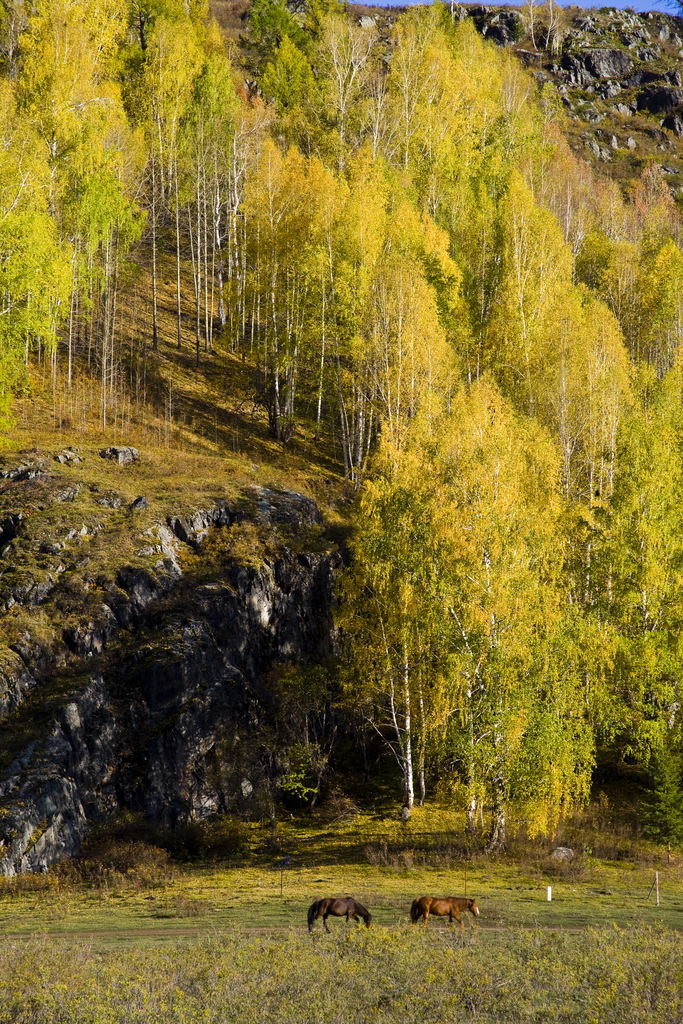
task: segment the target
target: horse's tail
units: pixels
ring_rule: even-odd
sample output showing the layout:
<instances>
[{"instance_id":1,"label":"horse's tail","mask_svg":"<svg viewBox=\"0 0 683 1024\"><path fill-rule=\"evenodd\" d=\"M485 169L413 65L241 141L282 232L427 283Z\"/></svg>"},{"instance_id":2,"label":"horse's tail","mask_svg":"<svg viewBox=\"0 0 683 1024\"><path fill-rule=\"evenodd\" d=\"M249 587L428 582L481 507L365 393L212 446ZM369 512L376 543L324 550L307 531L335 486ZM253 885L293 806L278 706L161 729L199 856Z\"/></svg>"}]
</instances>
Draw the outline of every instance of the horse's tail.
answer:
<instances>
[{"instance_id":1,"label":"horse's tail","mask_svg":"<svg viewBox=\"0 0 683 1024\"><path fill-rule=\"evenodd\" d=\"M417 923L419 919L421 912L419 905L419 900L415 899L412 904L410 912L411 919L413 923Z\"/></svg>"},{"instance_id":2,"label":"horse's tail","mask_svg":"<svg viewBox=\"0 0 683 1024\"><path fill-rule=\"evenodd\" d=\"M317 912L320 901L315 901L310 907L308 911L308 924L309 932L313 927L313 925L317 917Z\"/></svg>"}]
</instances>

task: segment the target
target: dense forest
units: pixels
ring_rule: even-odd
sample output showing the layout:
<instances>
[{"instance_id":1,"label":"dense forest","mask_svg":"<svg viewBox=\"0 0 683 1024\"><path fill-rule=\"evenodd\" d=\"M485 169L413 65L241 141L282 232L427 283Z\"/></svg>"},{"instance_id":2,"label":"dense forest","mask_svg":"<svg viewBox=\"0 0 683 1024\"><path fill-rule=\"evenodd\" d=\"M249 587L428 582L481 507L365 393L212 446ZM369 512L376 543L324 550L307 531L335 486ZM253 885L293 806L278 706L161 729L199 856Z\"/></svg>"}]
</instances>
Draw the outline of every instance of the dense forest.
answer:
<instances>
[{"instance_id":1,"label":"dense forest","mask_svg":"<svg viewBox=\"0 0 683 1024\"><path fill-rule=\"evenodd\" d=\"M424 799L427 786L465 810L473 831L492 813L491 849L502 847L512 821L538 832L588 797L596 761L641 767L655 783L647 813L651 830L666 840L683 838L681 699L683 600L683 263L680 213L658 166L648 167L627 194L572 153L563 137L563 108L554 85L539 86L511 54L486 41L447 4L416 8L396 17L389 39L330 0L254 0L242 38L228 42L199 0L5 0L1 20L0 185L0 426L10 433L14 403L40 367L75 425L95 411L103 431L144 399L159 338L158 294L172 274L179 348L187 347L187 288L192 289L192 357L199 365L218 343L242 357L273 438L286 446L302 423L333 435L349 496L355 496L350 564L339 584L338 616L344 648L339 700L387 742L403 775L405 804ZM308 728L288 785L302 796L327 757L324 741ZM325 678L308 680L312 708Z\"/></svg>"}]
</instances>

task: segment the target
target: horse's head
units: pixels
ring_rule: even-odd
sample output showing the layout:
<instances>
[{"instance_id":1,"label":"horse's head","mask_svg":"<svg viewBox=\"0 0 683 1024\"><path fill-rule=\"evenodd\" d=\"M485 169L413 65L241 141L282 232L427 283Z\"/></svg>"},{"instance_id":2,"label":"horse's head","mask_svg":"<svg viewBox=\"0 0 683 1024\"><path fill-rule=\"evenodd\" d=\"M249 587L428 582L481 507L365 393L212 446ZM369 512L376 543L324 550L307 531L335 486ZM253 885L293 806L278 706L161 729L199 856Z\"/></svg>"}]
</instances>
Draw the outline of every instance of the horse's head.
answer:
<instances>
[{"instance_id":1,"label":"horse's head","mask_svg":"<svg viewBox=\"0 0 683 1024\"><path fill-rule=\"evenodd\" d=\"M372 920L372 916L369 912L365 915L364 920L367 928L369 928Z\"/></svg>"},{"instance_id":2,"label":"horse's head","mask_svg":"<svg viewBox=\"0 0 683 1024\"><path fill-rule=\"evenodd\" d=\"M476 900L472 899L469 906L470 911L476 916L479 916L479 910L476 903Z\"/></svg>"}]
</instances>

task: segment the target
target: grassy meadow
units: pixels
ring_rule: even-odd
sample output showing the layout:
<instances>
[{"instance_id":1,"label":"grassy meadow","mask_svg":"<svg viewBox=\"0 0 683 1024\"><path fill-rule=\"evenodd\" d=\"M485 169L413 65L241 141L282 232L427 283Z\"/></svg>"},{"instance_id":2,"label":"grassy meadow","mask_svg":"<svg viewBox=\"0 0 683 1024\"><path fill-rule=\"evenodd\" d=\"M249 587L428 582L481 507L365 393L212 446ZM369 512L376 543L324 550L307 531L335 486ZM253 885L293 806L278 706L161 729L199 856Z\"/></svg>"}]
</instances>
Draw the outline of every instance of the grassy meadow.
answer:
<instances>
[{"instance_id":1,"label":"grassy meadow","mask_svg":"<svg viewBox=\"0 0 683 1024\"><path fill-rule=\"evenodd\" d=\"M269 852L272 830L256 823L249 826L239 862L179 863L146 841L119 841L86 850L82 861L61 866L46 875L2 880L0 891L0 1022L10 1024L29 1022L260 1022L453 1021L680 1021L683 1013L683 958L679 949L683 927L683 859L679 856L612 836L612 859L579 852L572 863L558 863L549 856L553 843L516 842L508 856L495 858L462 848L462 832L434 831L455 828L456 814L430 807L418 810L407 828L387 816L359 812L329 823L303 815L281 821L277 833L278 851ZM464 894L477 898L481 917L465 916L465 931L433 918L428 930L408 923L411 899L425 893ZM319 921L309 936L305 912L315 898L353 893L374 914L371 930L331 918L328 936ZM655 869L659 872L660 906L651 890ZM293 860L282 870L275 863L283 849Z\"/></svg>"}]
</instances>

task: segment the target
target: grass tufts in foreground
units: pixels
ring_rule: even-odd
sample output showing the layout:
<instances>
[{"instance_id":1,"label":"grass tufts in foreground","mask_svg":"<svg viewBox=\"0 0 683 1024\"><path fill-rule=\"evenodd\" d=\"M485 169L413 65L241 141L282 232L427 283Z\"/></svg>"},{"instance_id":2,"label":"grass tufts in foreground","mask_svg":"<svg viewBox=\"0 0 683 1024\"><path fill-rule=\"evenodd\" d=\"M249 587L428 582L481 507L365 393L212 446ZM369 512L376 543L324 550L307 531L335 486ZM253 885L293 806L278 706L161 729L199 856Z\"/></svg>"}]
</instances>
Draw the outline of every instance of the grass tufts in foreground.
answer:
<instances>
[{"instance_id":1,"label":"grass tufts in foreground","mask_svg":"<svg viewBox=\"0 0 683 1024\"><path fill-rule=\"evenodd\" d=\"M104 957L89 945L34 940L0 945L0 1021L4 1024L119 1024L173 1024L277 1022L281 1024L388 1022L439 1024L452 1021L496 1022L543 1021L613 1024L673 1024L683 1018L683 963L678 934L662 931L591 930L579 936L536 932L486 935L472 930L464 942L459 931L426 934L420 929L395 928L368 932L345 926L330 934L245 937L237 932L163 950L111 951Z\"/></svg>"}]
</instances>

